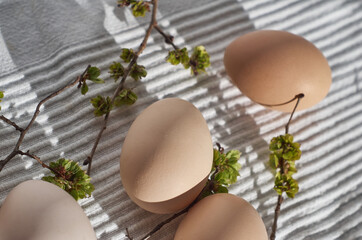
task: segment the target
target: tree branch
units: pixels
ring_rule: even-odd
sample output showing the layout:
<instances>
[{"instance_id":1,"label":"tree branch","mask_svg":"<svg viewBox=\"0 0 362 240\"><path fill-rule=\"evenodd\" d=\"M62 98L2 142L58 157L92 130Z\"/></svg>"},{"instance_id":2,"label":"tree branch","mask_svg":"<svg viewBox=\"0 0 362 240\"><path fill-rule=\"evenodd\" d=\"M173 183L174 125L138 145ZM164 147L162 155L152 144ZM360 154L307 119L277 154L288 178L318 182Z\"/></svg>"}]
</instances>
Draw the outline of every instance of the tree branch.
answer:
<instances>
[{"instance_id":1,"label":"tree branch","mask_svg":"<svg viewBox=\"0 0 362 240\"><path fill-rule=\"evenodd\" d=\"M18 154L21 154L19 150L20 146L21 145L23 141L25 136L30 128L33 124L40 112L40 108L44 103L58 95L67 89L75 85L81 81L83 81L84 78L87 73L89 68L90 68L90 65L88 65L84 72L83 71L82 75L78 76L76 80L70 83L56 91L40 101L37 106L35 111L30 121L24 130L23 128L15 146L13 150L5 159L1 160L0 161L0 172L1 172L5 165Z\"/></svg>"},{"instance_id":2,"label":"tree branch","mask_svg":"<svg viewBox=\"0 0 362 240\"><path fill-rule=\"evenodd\" d=\"M21 132L25 130L24 129L20 127L14 122L2 115L0 117L1 120L10 125L14 127L17 131Z\"/></svg>"},{"instance_id":3,"label":"tree branch","mask_svg":"<svg viewBox=\"0 0 362 240\"><path fill-rule=\"evenodd\" d=\"M124 74L120 82L111 99L111 105L113 105L115 100L115 99L124 88L124 86L126 79L130 73L132 68L136 63L139 56L143 51L146 48L148 39L153 29L157 24L156 14L157 15L158 0L153 0L153 5L151 21L145 35L143 40L139 47L137 52L135 52L134 56L124 72ZM98 134L93 146L90 154L84 164L88 164L87 174L90 176L93 158L98 145L103 133L105 130L107 126L108 120L110 115L110 111L105 115L104 119L103 124Z\"/></svg>"}]
</instances>

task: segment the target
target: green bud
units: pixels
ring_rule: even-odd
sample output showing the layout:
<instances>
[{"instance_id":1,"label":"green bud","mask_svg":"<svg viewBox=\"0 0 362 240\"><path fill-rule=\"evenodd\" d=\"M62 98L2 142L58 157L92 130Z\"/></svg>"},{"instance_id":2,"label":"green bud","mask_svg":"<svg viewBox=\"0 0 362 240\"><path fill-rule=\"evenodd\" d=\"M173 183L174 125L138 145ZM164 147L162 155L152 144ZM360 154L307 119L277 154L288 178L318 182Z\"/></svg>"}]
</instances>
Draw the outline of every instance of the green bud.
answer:
<instances>
[{"instance_id":1,"label":"green bud","mask_svg":"<svg viewBox=\"0 0 362 240\"><path fill-rule=\"evenodd\" d=\"M137 81L141 79L142 78L146 77L147 73L147 71L146 71L144 66L136 64L134 64L131 70L130 75L135 81Z\"/></svg>"},{"instance_id":2,"label":"green bud","mask_svg":"<svg viewBox=\"0 0 362 240\"><path fill-rule=\"evenodd\" d=\"M55 162L52 162L48 165L62 175L54 174L53 172L54 176L46 176L41 179L54 184L66 191L76 200L77 200L91 196L92 191L93 193L94 187L90 182L90 177L86 173L77 163L71 160L65 159L60 159Z\"/></svg>"},{"instance_id":3,"label":"green bud","mask_svg":"<svg viewBox=\"0 0 362 240\"><path fill-rule=\"evenodd\" d=\"M87 79L94 81L96 81L98 77L99 77L101 72L99 68L95 67L91 67L88 69L87 76L88 76Z\"/></svg>"},{"instance_id":4,"label":"green bud","mask_svg":"<svg viewBox=\"0 0 362 240\"><path fill-rule=\"evenodd\" d=\"M87 82L83 82L81 89L81 94L84 95L88 92L88 87L86 83Z\"/></svg>"},{"instance_id":5,"label":"green bud","mask_svg":"<svg viewBox=\"0 0 362 240\"><path fill-rule=\"evenodd\" d=\"M122 51L122 55L121 53L120 58L126 62L127 63L129 63L131 61L135 54L134 53L133 49L131 49L123 48Z\"/></svg>"},{"instance_id":6,"label":"green bud","mask_svg":"<svg viewBox=\"0 0 362 240\"><path fill-rule=\"evenodd\" d=\"M228 189L226 187L222 186L218 186L215 192L218 193L228 193Z\"/></svg>"},{"instance_id":7,"label":"green bud","mask_svg":"<svg viewBox=\"0 0 362 240\"><path fill-rule=\"evenodd\" d=\"M110 112L113 107L111 103L111 99L109 97L105 98L102 96L98 95L97 97L91 99L91 102L94 108L95 108L94 112L95 116L101 116Z\"/></svg>"},{"instance_id":8,"label":"green bud","mask_svg":"<svg viewBox=\"0 0 362 240\"><path fill-rule=\"evenodd\" d=\"M2 91L0 91L0 102L2 101L1 98L5 97L4 96L4 92ZM1 111L1 107L0 105L0 109Z\"/></svg>"},{"instance_id":9,"label":"green bud","mask_svg":"<svg viewBox=\"0 0 362 240\"><path fill-rule=\"evenodd\" d=\"M288 197L293 198L298 191L299 190L298 183L295 179L292 178L292 175L297 172L295 165L296 160L300 159L301 153L300 149L300 144L293 142L293 136L289 134L286 134L273 138L270 143L269 148L271 152L269 160L269 163L273 169L276 169L275 182L274 188L280 196L285 191Z\"/></svg>"},{"instance_id":10,"label":"green bud","mask_svg":"<svg viewBox=\"0 0 362 240\"><path fill-rule=\"evenodd\" d=\"M188 52L186 48L182 48L184 49L179 49L171 51L169 51L169 53L167 57L166 58L167 62L169 62L173 65L178 65L179 63L183 64L183 65L185 69L189 68L190 65L189 64L190 58L189 60Z\"/></svg>"},{"instance_id":11,"label":"green bud","mask_svg":"<svg viewBox=\"0 0 362 240\"><path fill-rule=\"evenodd\" d=\"M116 96L115 102L115 106L119 107L123 105L130 105L134 104L137 100L138 97L137 96L132 90L128 89L123 89L117 97Z\"/></svg>"},{"instance_id":12,"label":"green bud","mask_svg":"<svg viewBox=\"0 0 362 240\"><path fill-rule=\"evenodd\" d=\"M111 77L114 78L114 79L116 82L119 78L124 76L124 68L121 63L117 62L113 62L113 63L109 68L109 72Z\"/></svg>"},{"instance_id":13,"label":"green bud","mask_svg":"<svg viewBox=\"0 0 362 240\"><path fill-rule=\"evenodd\" d=\"M150 9L149 4L142 1L134 1L131 7L133 15L136 17L144 17L146 13L146 12L150 11Z\"/></svg>"},{"instance_id":14,"label":"green bud","mask_svg":"<svg viewBox=\"0 0 362 240\"><path fill-rule=\"evenodd\" d=\"M210 59L209 55L205 49L205 47L203 46L198 46L196 47L195 47L192 55L189 62L190 62L191 70L191 74L197 75L201 72L206 72L206 68L210 66Z\"/></svg>"}]
</instances>

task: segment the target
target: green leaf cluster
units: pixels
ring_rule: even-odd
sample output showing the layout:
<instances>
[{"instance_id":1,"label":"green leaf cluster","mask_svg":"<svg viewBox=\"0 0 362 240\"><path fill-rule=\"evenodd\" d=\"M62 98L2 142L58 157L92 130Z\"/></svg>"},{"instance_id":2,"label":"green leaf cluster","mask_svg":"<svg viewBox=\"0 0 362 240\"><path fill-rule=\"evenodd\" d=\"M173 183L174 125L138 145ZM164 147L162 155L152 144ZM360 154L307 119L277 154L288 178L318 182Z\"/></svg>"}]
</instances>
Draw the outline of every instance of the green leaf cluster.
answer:
<instances>
[{"instance_id":1,"label":"green leaf cluster","mask_svg":"<svg viewBox=\"0 0 362 240\"><path fill-rule=\"evenodd\" d=\"M132 50L134 49L131 49L123 48L120 57L124 62L129 63L135 55L134 51Z\"/></svg>"},{"instance_id":2,"label":"green leaf cluster","mask_svg":"<svg viewBox=\"0 0 362 240\"><path fill-rule=\"evenodd\" d=\"M121 77L123 77L125 73L125 69L121 62L114 62L113 63L109 68L109 72L112 78L116 81ZM137 81L147 76L147 72L144 66L142 65L138 65L136 62L132 67L129 75L136 81ZM131 49L123 48L120 57L124 62L129 63L134 58L135 54L133 50L134 49Z\"/></svg>"},{"instance_id":3,"label":"green leaf cluster","mask_svg":"<svg viewBox=\"0 0 362 240\"><path fill-rule=\"evenodd\" d=\"M272 138L270 143L269 148L271 152L269 158L269 165L276 171L275 180L275 184L274 188L280 196L285 191L288 197L293 198L299 189L298 182L291 176L298 171L295 166L295 161L300 159L301 155L300 144L296 142L293 142L293 136L289 134L287 134Z\"/></svg>"},{"instance_id":4,"label":"green leaf cluster","mask_svg":"<svg viewBox=\"0 0 362 240\"><path fill-rule=\"evenodd\" d=\"M88 86L86 82L86 80L89 80L93 82L98 84L103 83L104 83L104 80L99 78L101 72L99 68L95 67L90 67L87 72L85 76L84 77L84 81L81 82L81 92L84 96L88 91Z\"/></svg>"},{"instance_id":5,"label":"green leaf cluster","mask_svg":"<svg viewBox=\"0 0 362 240\"><path fill-rule=\"evenodd\" d=\"M46 176L41 179L43 180L52 183L56 185L61 188L67 192L76 200L82 199L90 196L94 189L94 185L90 183L90 177L86 173L77 163L71 160L65 159L63 158L49 164L50 167L60 173L62 176L56 174L53 176Z\"/></svg>"},{"instance_id":6,"label":"green leaf cluster","mask_svg":"<svg viewBox=\"0 0 362 240\"><path fill-rule=\"evenodd\" d=\"M95 116L101 116L105 114L106 114L112 110L113 106L112 106L110 97L106 97L106 98L102 96L98 95L97 97L91 99L91 102L94 108L95 108L94 112Z\"/></svg>"},{"instance_id":7,"label":"green leaf cluster","mask_svg":"<svg viewBox=\"0 0 362 240\"><path fill-rule=\"evenodd\" d=\"M238 161L241 155L240 151L236 150L232 150L226 153L226 154L222 152L217 149L214 149L213 161L213 165L210 174L210 176L202 196L203 197L217 193L228 193L228 187L232 184L236 182L239 175L239 171L241 168L240 162L239 164Z\"/></svg>"},{"instance_id":8,"label":"green leaf cluster","mask_svg":"<svg viewBox=\"0 0 362 240\"><path fill-rule=\"evenodd\" d=\"M119 107L123 105L131 105L135 103L138 97L137 96L131 89L123 89L120 93L115 99L115 106Z\"/></svg>"},{"instance_id":9,"label":"green leaf cluster","mask_svg":"<svg viewBox=\"0 0 362 240\"><path fill-rule=\"evenodd\" d=\"M146 13L150 11L150 7L148 2L144 2L143 0L139 1L135 0L119 0L118 2L118 6L121 7L127 6L127 7L131 5L132 12L135 17L144 17Z\"/></svg>"},{"instance_id":10,"label":"green leaf cluster","mask_svg":"<svg viewBox=\"0 0 362 240\"><path fill-rule=\"evenodd\" d=\"M136 81L140 80L142 78L146 77L147 73L147 71L146 71L144 66L142 65L138 65L136 62L132 67L130 74L131 77Z\"/></svg>"},{"instance_id":11,"label":"green leaf cluster","mask_svg":"<svg viewBox=\"0 0 362 240\"><path fill-rule=\"evenodd\" d=\"M4 98L4 92L2 91L0 91L0 101L1 103L3 96ZM1 107L0 105L0 109L1 111Z\"/></svg>"},{"instance_id":12,"label":"green leaf cluster","mask_svg":"<svg viewBox=\"0 0 362 240\"><path fill-rule=\"evenodd\" d=\"M111 104L111 99L108 97L97 96L91 100L91 102L95 109L94 112L95 116L101 116L110 112L113 108L113 104ZM123 89L119 94L114 100L114 106L119 107L125 105L131 105L135 103L138 98L136 94L130 89ZM116 81L125 76L125 69L121 62L114 62L110 65L109 70L110 76ZM142 78L146 77L147 73L144 66L134 63L129 73L129 74L136 82ZM133 49L123 48L120 57L123 61L127 63L131 62L135 55Z\"/></svg>"},{"instance_id":13,"label":"green leaf cluster","mask_svg":"<svg viewBox=\"0 0 362 240\"><path fill-rule=\"evenodd\" d=\"M210 59L209 55L206 50L203 46L199 46L195 47L191 56L189 58L189 54L186 48L169 51L168 55L165 59L173 65L177 65L181 63L184 67L186 69L190 68L191 66L191 74L193 75L197 75L201 72L206 72L206 68L210 66Z\"/></svg>"},{"instance_id":14,"label":"green leaf cluster","mask_svg":"<svg viewBox=\"0 0 362 240\"><path fill-rule=\"evenodd\" d=\"M147 11L148 13L150 10L149 4L141 0L142 1L131 1L133 2L131 6L132 12L132 14L136 17L144 17Z\"/></svg>"},{"instance_id":15,"label":"green leaf cluster","mask_svg":"<svg viewBox=\"0 0 362 240\"><path fill-rule=\"evenodd\" d=\"M119 78L124 76L124 69L123 65L119 62L112 62L114 63L110 65L109 69L109 73L112 78L114 78L115 82L118 81Z\"/></svg>"},{"instance_id":16,"label":"green leaf cluster","mask_svg":"<svg viewBox=\"0 0 362 240\"><path fill-rule=\"evenodd\" d=\"M210 59L209 55L206 50L204 46L198 46L196 47L195 47L192 55L190 59L191 73L192 74L197 75L201 72L206 72L206 68L210 66Z\"/></svg>"},{"instance_id":17,"label":"green leaf cluster","mask_svg":"<svg viewBox=\"0 0 362 240\"><path fill-rule=\"evenodd\" d=\"M167 62L169 62L173 65L177 65L181 63L184 67L185 69L189 68L190 65L189 64L190 58L189 60L188 52L186 48L181 48L183 49L172 50L174 51L169 51L167 58L166 57Z\"/></svg>"}]
</instances>

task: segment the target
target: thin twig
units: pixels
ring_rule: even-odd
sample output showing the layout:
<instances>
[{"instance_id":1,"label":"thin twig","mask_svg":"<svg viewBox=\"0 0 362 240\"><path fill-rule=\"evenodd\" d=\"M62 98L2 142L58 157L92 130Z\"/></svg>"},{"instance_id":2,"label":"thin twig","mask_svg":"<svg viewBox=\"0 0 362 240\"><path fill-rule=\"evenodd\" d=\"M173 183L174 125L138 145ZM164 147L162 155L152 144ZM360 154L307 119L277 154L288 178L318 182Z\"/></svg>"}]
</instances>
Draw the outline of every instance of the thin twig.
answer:
<instances>
[{"instance_id":1,"label":"thin twig","mask_svg":"<svg viewBox=\"0 0 362 240\"><path fill-rule=\"evenodd\" d=\"M148 233L139 240L144 240L149 238L150 237L155 233L159 231L163 226L169 223L180 216L188 212L188 211L194 204L195 203L191 204L186 208L179 212L173 215L169 218L163 221L156 226Z\"/></svg>"},{"instance_id":2,"label":"thin twig","mask_svg":"<svg viewBox=\"0 0 362 240\"><path fill-rule=\"evenodd\" d=\"M283 199L282 195L279 195L278 197L278 201L275 209L274 220L272 227L272 232L270 236L270 240L275 240L277 227L277 222L280 212L280 208L282 203L284 199Z\"/></svg>"},{"instance_id":3,"label":"thin twig","mask_svg":"<svg viewBox=\"0 0 362 240\"><path fill-rule=\"evenodd\" d=\"M6 123L14 127L17 131L21 132L25 130L24 129L20 127L14 122L2 115L0 117L1 121L2 120Z\"/></svg>"},{"instance_id":4,"label":"thin twig","mask_svg":"<svg viewBox=\"0 0 362 240\"><path fill-rule=\"evenodd\" d=\"M111 104L112 106L115 100L115 99L124 88L125 81L128 76L130 73L132 68L136 63L139 56L143 51L146 47L148 39L153 29L157 24L156 14L157 15L158 0L154 0L153 5L151 21L145 35L143 40L139 47L138 51L135 53L133 58L127 67L124 72L124 74L120 82L120 83L115 91L111 100ZM96 150L103 133L107 127L107 123L109 118L110 112L107 112L104 118L103 124L98 134L93 146L90 154L87 158L86 163L88 163L88 165L87 174L90 175L92 165L92 161Z\"/></svg>"},{"instance_id":5,"label":"thin twig","mask_svg":"<svg viewBox=\"0 0 362 240\"><path fill-rule=\"evenodd\" d=\"M30 121L26 127L26 128L22 130L17 142L13 150L4 160L0 160L0 172L1 172L5 165L18 154L20 154L19 151L20 145L21 145L23 141L25 136L30 128L33 124L40 112L40 108L44 103L58 95L67 89L75 85L80 81L82 81L87 72L90 67L90 65L88 65L84 72L83 71L82 75L78 76L76 80L70 83L43 99L39 102L33 115Z\"/></svg>"},{"instance_id":6,"label":"thin twig","mask_svg":"<svg viewBox=\"0 0 362 240\"><path fill-rule=\"evenodd\" d=\"M41 164L43 168L46 168L53 172L53 173L62 177L63 178L65 178L64 174L61 174L60 172L46 164L37 156L33 154L30 153L29 150L26 152L24 152L19 150L18 149L17 154L24 155L30 157L34 159L40 164Z\"/></svg>"},{"instance_id":7,"label":"thin twig","mask_svg":"<svg viewBox=\"0 0 362 240\"><path fill-rule=\"evenodd\" d=\"M281 205L284 199L283 199L282 195L279 195L278 197L278 201L275 209L273 225L272 226L272 231L270 236L270 240L275 240L276 236L277 224L278 218L280 214L280 211ZM288 121L285 127L285 134L288 134L289 130L289 126L300 101L304 96L305 95L301 93L301 94L296 95L294 99L293 100L297 99L297 101L295 105ZM280 172L283 173L284 173L284 159L283 162L280 163Z\"/></svg>"},{"instance_id":8,"label":"thin twig","mask_svg":"<svg viewBox=\"0 0 362 240\"><path fill-rule=\"evenodd\" d=\"M290 103L297 99L303 98L304 96L304 94L302 93L300 93L290 100L282 103L276 104L266 104L258 102L255 103L257 103L264 106L269 107L282 106Z\"/></svg>"},{"instance_id":9,"label":"thin twig","mask_svg":"<svg viewBox=\"0 0 362 240\"><path fill-rule=\"evenodd\" d=\"M302 97L303 99L304 95L305 94L300 94L296 95L296 97L297 101L295 106L291 114L288 122L285 127L285 131L287 135L289 131L289 126L295 112Z\"/></svg>"},{"instance_id":10,"label":"thin twig","mask_svg":"<svg viewBox=\"0 0 362 240\"><path fill-rule=\"evenodd\" d=\"M179 49L173 42L173 36L169 35L166 34L159 26L160 25L155 25L154 28L164 37L165 41L167 44L171 44L172 46L175 50Z\"/></svg>"}]
</instances>

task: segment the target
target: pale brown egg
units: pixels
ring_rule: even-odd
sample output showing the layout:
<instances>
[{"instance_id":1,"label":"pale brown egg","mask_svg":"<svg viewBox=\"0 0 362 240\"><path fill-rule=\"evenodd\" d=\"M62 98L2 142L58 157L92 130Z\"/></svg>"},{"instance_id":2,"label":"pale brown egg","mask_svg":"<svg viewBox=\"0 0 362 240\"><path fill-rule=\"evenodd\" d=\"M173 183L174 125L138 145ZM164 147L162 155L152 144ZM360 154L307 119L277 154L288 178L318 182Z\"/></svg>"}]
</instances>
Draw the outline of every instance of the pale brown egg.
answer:
<instances>
[{"instance_id":1,"label":"pale brown egg","mask_svg":"<svg viewBox=\"0 0 362 240\"><path fill-rule=\"evenodd\" d=\"M221 193L206 197L192 207L179 225L175 235L174 240L209 240L213 239L222 240L267 240L268 238L265 226L257 211L245 200L232 194Z\"/></svg>"},{"instance_id":2,"label":"pale brown egg","mask_svg":"<svg viewBox=\"0 0 362 240\"><path fill-rule=\"evenodd\" d=\"M206 122L199 110L187 101L175 98L170 98L156 102L145 109L133 122L128 132L123 145L120 160L120 172L123 185L130 198L142 208L155 213L171 213L179 211L189 205L197 196L204 186L212 166L213 156L213 149L211 136Z\"/></svg>"},{"instance_id":3,"label":"pale brown egg","mask_svg":"<svg viewBox=\"0 0 362 240\"><path fill-rule=\"evenodd\" d=\"M273 109L291 113L295 105L296 101L287 104L283 104L294 98L297 94L304 94L304 98L302 98L297 109L300 110L312 107L323 99L328 93L331 83L331 71L327 61L321 52L312 43L301 37L284 31L261 30L246 34L236 39L228 45L225 51L224 60L225 69L235 85L248 97L253 101L260 104ZM274 106L282 104L281 106Z\"/></svg>"},{"instance_id":4,"label":"pale brown egg","mask_svg":"<svg viewBox=\"0 0 362 240\"><path fill-rule=\"evenodd\" d=\"M55 185L41 180L31 180L22 183L17 186L9 193L0 210L0 240L81 240L95 240L96 236L89 220L82 209L74 199L66 192Z\"/></svg>"}]
</instances>

